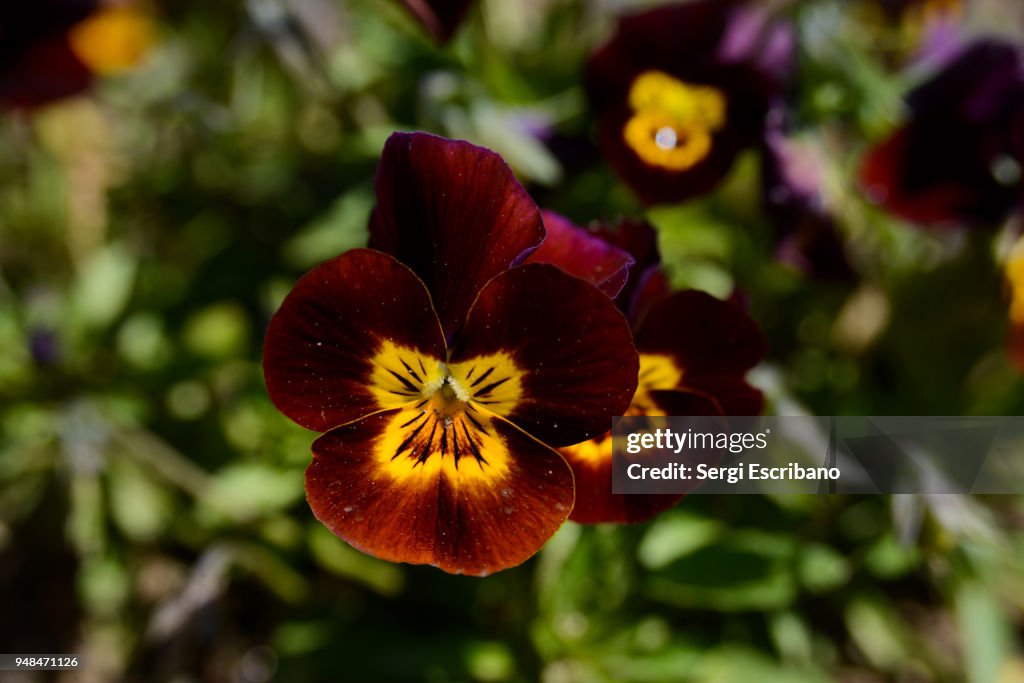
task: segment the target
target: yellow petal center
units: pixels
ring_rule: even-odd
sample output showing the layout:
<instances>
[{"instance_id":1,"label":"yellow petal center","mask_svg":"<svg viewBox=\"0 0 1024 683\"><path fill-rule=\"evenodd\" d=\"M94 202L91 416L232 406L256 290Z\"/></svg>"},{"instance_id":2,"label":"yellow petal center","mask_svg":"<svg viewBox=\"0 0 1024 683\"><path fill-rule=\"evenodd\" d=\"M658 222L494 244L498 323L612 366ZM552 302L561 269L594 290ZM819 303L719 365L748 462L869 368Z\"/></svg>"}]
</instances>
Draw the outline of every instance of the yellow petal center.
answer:
<instances>
[{"instance_id":1,"label":"yellow petal center","mask_svg":"<svg viewBox=\"0 0 1024 683\"><path fill-rule=\"evenodd\" d=\"M674 171L687 170L705 159L713 149L713 134L724 126L726 119L726 101L722 92L714 87L688 84L660 71L648 71L641 74L634 80L629 93L629 105L634 113L623 128L623 137L631 149L646 163Z\"/></svg>"},{"instance_id":2,"label":"yellow petal center","mask_svg":"<svg viewBox=\"0 0 1024 683\"><path fill-rule=\"evenodd\" d=\"M409 347L384 340L374 356L369 384L381 410L398 409L376 447L376 458L381 470L400 480L415 476L427 481L442 472L466 482L476 478L502 476L509 468L510 456L506 444L492 424L496 415L509 415L523 398L522 372L510 354L501 352L449 365Z\"/></svg>"}]
</instances>

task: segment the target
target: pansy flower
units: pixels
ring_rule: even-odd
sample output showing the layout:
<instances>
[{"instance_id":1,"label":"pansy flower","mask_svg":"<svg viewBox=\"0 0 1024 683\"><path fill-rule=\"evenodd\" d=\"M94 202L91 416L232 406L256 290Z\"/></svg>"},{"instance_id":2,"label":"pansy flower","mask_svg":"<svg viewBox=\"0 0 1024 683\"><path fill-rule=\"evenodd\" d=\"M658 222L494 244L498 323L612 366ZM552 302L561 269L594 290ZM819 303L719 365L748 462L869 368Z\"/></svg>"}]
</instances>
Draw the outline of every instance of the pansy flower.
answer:
<instances>
[{"instance_id":1,"label":"pansy flower","mask_svg":"<svg viewBox=\"0 0 1024 683\"><path fill-rule=\"evenodd\" d=\"M137 64L153 39L153 26L148 16L129 4L91 0L42 0L34 3L6 2L0 9L0 104L10 107L32 107L84 91L96 76L116 73Z\"/></svg>"},{"instance_id":2,"label":"pansy flower","mask_svg":"<svg viewBox=\"0 0 1024 683\"><path fill-rule=\"evenodd\" d=\"M913 91L908 98L910 113L905 123L868 153L860 171L861 183L868 197L891 213L916 223L931 226L998 223L1022 202L1021 166L1024 162L1024 52L1018 46L996 40L980 40L966 49L937 75Z\"/></svg>"},{"instance_id":3,"label":"pansy flower","mask_svg":"<svg viewBox=\"0 0 1024 683\"><path fill-rule=\"evenodd\" d=\"M625 415L720 415L743 416L760 414L764 404L760 392L745 382L744 374L761 360L766 351L764 338L754 322L737 304L721 301L699 290L672 292L660 267L654 231L648 224L632 221L621 224L617 230L604 225L587 230L549 213L544 215L549 237L542 248L530 256L530 260L562 265L578 276L599 284L617 260L589 258L590 270L582 269L578 260L561 258L562 254L583 253L580 244L590 241L628 250L637 263L616 301L629 318L640 359L638 386ZM612 494L612 440L610 431L597 437L560 449L572 467L576 482L576 503L570 519L582 523L628 523L646 520L678 502L682 494ZM574 249L559 248L549 243L558 241L576 245Z\"/></svg>"},{"instance_id":4,"label":"pansy flower","mask_svg":"<svg viewBox=\"0 0 1024 683\"><path fill-rule=\"evenodd\" d=\"M537 551L570 514L575 496L571 468L552 446L564 446L606 431L613 416L625 410L636 387L638 362L627 321L601 290L548 264L520 264L545 237L540 213L499 156L485 149L424 134L394 134L385 146L377 176L377 204L371 219L371 249L354 249L314 269L298 282L270 323L264 347L264 371L270 397L281 411L302 426L324 433L313 445L314 460L306 472L307 497L315 516L337 535L360 550L388 560L435 565L449 572L483 575L521 563Z\"/></svg>"},{"instance_id":5,"label":"pansy flower","mask_svg":"<svg viewBox=\"0 0 1024 683\"><path fill-rule=\"evenodd\" d=\"M780 92L793 65L793 37L790 25L771 19L766 10L749 3L715 0L702 0L665 6L622 18L613 37L590 58L586 71L586 88L598 121L598 138L604 154L622 178L646 204L676 202L709 192L726 176L738 154L756 144L762 135L770 101Z\"/></svg>"},{"instance_id":6,"label":"pansy flower","mask_svg":"<svg viewBox=\"0 0 1024 683\"><path fill-rule=\"evenodd\" d=\"M402 0L403 4L426 29L436 41L443 43L451 39L460 25L472 4L472 0Z\"/></svg>"}]
</instances>

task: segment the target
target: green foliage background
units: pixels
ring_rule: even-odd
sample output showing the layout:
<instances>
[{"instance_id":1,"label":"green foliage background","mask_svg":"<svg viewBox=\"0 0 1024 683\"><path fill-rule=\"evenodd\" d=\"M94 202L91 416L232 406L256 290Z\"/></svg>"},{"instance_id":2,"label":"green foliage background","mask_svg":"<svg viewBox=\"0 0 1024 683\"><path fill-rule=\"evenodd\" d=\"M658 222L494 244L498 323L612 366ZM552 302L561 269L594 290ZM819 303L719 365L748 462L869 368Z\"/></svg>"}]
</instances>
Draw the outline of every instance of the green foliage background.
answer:
<instances>
[{"instance_id":1,"label":"green foliage background","mask_svg":"<svg viewBox=\"0 0 1024 683\"><path fill-rule=\"evenodd\" d=\"M0 605L0 651L82 653L88 670L60 680L521 682L960 681L991 683L1024 680L1024 503L1014 497L694 497L649 523L632 527L565 527L527 565L481 580L377 561L351 549L314 521L304 500L303 477L313 436L277 413L265 395L260 368L262 334L269 317L298 276L317 262L364 243L375 165L384 140L394 130L423 129L492 147L506 156L539 203L579 221L644 214L659 228L662 250L677 284L725 294L739 284L771 341L771 356L753 378L768 393L770 411L827 414L1021 414L1024 385L1004 356L1005 304L997 261L1007 232L926 234L881 215L857 194L852 174L864 146L900 120L900 95L923 74L903 61L903 31L871 23L857 2L789 3L800 30L802 73L793 100L801 137L826 152L828 191L862 280L828 285L795 274L772 259L774 235L759 207L758 163L746 158L713 197L646 212L603 164L572 175L530 133L540 125L583 136L593 129L579 81L583 59L608 33L618 2L481 2L452 44L439 49L394 1L254 0L242 3L183 0L160 7L161 40L138 71L100 84L95 94L0 120ZM972 5L967 30L1021 33L1017 3L989 1Z\"/></svg>"}]
</instances>

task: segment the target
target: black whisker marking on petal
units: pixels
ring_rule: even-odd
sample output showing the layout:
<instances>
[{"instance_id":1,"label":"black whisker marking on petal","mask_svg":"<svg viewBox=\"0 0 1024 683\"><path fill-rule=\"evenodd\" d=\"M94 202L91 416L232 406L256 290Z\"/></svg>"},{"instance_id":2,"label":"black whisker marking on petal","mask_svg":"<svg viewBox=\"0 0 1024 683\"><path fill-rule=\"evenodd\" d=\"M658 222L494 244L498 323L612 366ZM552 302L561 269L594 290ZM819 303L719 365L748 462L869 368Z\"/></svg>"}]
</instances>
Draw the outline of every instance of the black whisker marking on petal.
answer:
<instances>
[{"instance_id":1,"label":"black whisker marking on petal","mask_svg":"<svg viewBox=\"0 0 1024 683\"><path fill-rule=\"evenodd\" d=\"M477 368L477 366L473 365L475 366L471 367L465 379L468 381L471 379Z\"/></svg>"},{"instance_id":2,"label":"black whisker marking on petal","mask_svg":"<svg viewBox=\"0 0 1024 683\"><path fill-rule=\"evenodd\" d=\"M419 375L415 371L404 359L400 359L400 361L409 373L418 383L423 381Z\"/></svg>"},{"instance_id":3,"label":"black whisker marking on petal","mask_svg":"<svg viewBox=\"0 0 1024 683\"><path fill-rule=\"evenodd\" d=\"M483 381L489 376L493 373L497 366L493 366L485 372L473 382L472 381L471 387L475 387Z\"/></svg>"},{"instance_id":4,"label":"black whisker marking on petal","mask_svg":"<svg viewBox=\"0 0 1024 683\"><path fill-rule=\"evenodd\" d=\"M481 396L485 396L491 393L495 389L505 383L511 379L511 377L507 377L500 380L493 382L485 387L479 390L477 395Z\"/></svg>"},{"instance_id":5,"label":"black whisker marking on petal","mask_svg":"<svg viewBox=\"0 0 1024 683\"><path fill-rule=\"evenodd\" d=\"M416 416L401 425L400 424L400 428L404 428L410 425L419 420L426 418L429 413L423 412Z\"/></svg>"},{"instance_id":6,"label":"black whisker marking on petal","mask_svg":"<svg viewBox=\"0 0 1024 683\"><path fill-rule=\"evenodd\" d=\"M475 458L476 458L478 462L482 462L486 464L486 460L483 457L478 445L474 440L465 423L462 423L464 433Z\"/></svg>"},{"instance_id":7,"label":"black whisker marking on petal","mask_svg":"<svg viewBox=\"0 0 1024 683\"><path fill-rule=\"evenodd\" d=\"M423 429L428 422L425 421L417 427L400 445L391 459L393 460L402 453Z\"/></svg>"},{"instance_id":8,"label":"black whisker marking on petal","mask_svg":"<svg viewBox=\"0 0 1024 683\"><path fill-rule=\"evenodd\" d=\"M455 466L458 470L458 464L461 457L461 450L460 452L457 430L453 428L452 433L452 442Z\"/></svg>"},{"instance_id":9,"label":"black whisker marking on petal","mask_svg":"<svg viewBox=\"0 0 1024 683\"><path fill-rule=\"evenodd\" d=\"M423 399L423 400L416 404L415 407L416 409L420 409L425 405L428 403L429 399Z\"/></svg>"},{"instance_id":10,"label":"black whisker marking on petal","mask_svg":"<svg viewBox=\"0 0 1024 683\"><path fill-rule=\"evenodd\" d=\"M418 457L419 462L423 462L430 456L433 439L436 432L438 422L435 418L433 422L433 426L427 441Z\"/></svg>"},{"instance_id":11,"label":"black whisker marking on petal","mask_svg":"<svg viewBox=\"0 0 1024 683\"><path fill-rule=\"evenodd\" d=\"M400 374L391 369L387 369L389 373L393 375L397 379L407 388L414 393L418 393L419 389L406 378Z\"/></svg>"},{"instance_id":12,"label":"black whisker marking on petal","mask_svg":"<svg viewBox=\"0 0 1024 683\"><path fill-rule=\"evenodd\" d=\"M409 397L418 395L416 393L408 392L393 390L388 390L388 394L389 393L393 395Z\"/></svg>"}]
</instances>

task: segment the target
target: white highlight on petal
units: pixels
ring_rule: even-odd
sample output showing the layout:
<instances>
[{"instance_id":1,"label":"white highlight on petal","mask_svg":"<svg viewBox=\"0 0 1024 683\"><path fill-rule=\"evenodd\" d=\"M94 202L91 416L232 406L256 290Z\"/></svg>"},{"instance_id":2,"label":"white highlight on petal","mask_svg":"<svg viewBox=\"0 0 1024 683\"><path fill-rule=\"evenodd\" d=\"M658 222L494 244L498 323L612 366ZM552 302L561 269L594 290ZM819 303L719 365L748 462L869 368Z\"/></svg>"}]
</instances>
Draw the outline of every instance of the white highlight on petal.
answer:
<instances>
[{"instance_id":1,"label":"white highlight on petal","mask_svg":"<svg viewBox=\"0 0 1024 683\"><path fill-rule=\"evenodd\" d=\"M676 148L678 141L678 137L676 131L670 127L661 127L656 133L655 138L655 142L658 147L664 150L671 150Z\"/></svg>"}]
</instances>

